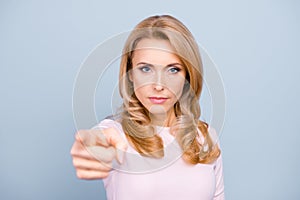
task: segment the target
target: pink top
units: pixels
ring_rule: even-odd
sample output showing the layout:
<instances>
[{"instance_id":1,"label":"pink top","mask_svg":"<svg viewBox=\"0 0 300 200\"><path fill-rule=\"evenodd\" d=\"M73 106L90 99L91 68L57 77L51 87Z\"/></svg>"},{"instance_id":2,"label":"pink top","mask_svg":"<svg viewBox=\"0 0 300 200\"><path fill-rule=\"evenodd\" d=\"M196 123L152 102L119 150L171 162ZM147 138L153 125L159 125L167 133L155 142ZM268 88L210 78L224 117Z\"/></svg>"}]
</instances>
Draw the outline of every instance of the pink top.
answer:
<instances>
[{"instance_id":1,"label":"pink top","mask_svg":"<svg viewBox=\"0 0 300 200\"><path fill-rule=\"evenodd\" d=\"M121 165L116 162L113 163L113 168L108 177L103 180L108 200L195 200L224 200L224 190L222 166L222 159L221 155L213 164L202 164L192 165L188 164L180 157L181 151L174 137L169 132L169 127L157 127L158 133L164 141L164 148L165 156L161 159L143 157L129 145L124 157L124 161ZM105 119L96 127L101 128L113 127L117 129L126 142L127 140L124 133L121 124L115 121L109 119ZM209 128L209 133L215 132L214 128Z\"/></svg>"}]
</instances>

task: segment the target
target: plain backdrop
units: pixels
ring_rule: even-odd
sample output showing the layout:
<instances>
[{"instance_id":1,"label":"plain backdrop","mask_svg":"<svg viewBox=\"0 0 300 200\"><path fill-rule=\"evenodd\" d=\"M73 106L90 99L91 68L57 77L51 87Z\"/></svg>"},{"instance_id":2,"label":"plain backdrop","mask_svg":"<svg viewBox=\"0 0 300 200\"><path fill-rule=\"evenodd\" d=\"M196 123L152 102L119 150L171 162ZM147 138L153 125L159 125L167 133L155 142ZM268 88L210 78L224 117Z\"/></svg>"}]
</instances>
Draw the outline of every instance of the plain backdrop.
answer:
<instances>
[{"instance_id":1,"label":"plain backdrop","mask_svg":"<svg viewBox=\"0 0 300 200\"><path fill-rule=\"evenodd\" d=\"M153 14L170 14L178 18L191 30L197 41L203 45L216 64L223 79L226 92L226 117L221 136L224 163L225 191L227 200L259 200L300 199L300 149L299 145L300 133L298 126L300 121L300 86L299 82L300 68L299 56L300 34L300 4L297 0L199 1L160 1L156 0L148 1L67 1L50 0L46 1L31 0L25 1L1 0L0 5L0 146L0 200L37 200L70 199L74 200L93 199L105 199L105 191L101 181L85 181L77 179L69 152L73 142L76 129L73 119L72 106L72 94L74 81L81 64L88 55L97 45L113 35L132 29L141 20ZM110 113L106 97L97 93L97 114L100 120ZM117 73L111 73L111 77L117 79Z\"/></svg>"}]
</instances>

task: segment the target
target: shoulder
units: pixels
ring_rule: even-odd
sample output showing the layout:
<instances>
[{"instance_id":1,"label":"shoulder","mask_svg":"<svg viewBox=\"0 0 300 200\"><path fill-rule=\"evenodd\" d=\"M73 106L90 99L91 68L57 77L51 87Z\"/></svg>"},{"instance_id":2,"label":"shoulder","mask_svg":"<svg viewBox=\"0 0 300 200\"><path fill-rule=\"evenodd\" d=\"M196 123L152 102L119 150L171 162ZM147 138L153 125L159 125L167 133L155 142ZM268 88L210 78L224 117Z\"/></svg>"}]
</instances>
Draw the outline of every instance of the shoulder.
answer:
<instances>
[{"instance_id":1,"label":"shoulder","mask_svg":"<svg viewBox=\"0 0 300 200\"><path fill-rule=\"evenodd\" d=\"M106 118L101 121L91 129L101 129L114 128L120 132L120 133L123 132L122 126L120 122L112 118L106 117L108 118Z\"/></svg>"},{"instance_id":2,"label":"shoulder","mask_svg":"<svg viewBox=\"0 0 300 200\"><path fill-rule=\"evenodd\" d=\"M219 135L215 128L211 126L209 126L208 129L208 133L211 138L213 142L219 144Z\"/></svg>"},{"instance_id":3,"label":"shoulder","mask_svg":"<svg viewBox=\"0 0 300 200\"><path fill-rule=\"evenodd\" d=\"M211 139L213 143L214 144L218 144L216 145L220 146L219 135L219 134L214 127L213 127L209 125L207 125L207 128L208 134ZM203 134L199 128L198 127L198 132L200 141L203 143L204 141L204 132Z\"/></svg>"},{"instance_id":4,"label":"shoulder","mask_svg":"<svg viewBox=\"0 0 300 200\"><path fill-rule=\"evenodd\" d=\"M102 130L110 128L114 128L124 140L125 141L127 141L127 139L122 127L121 123L116 119L109 117L107 117L101 121L91 129L98 129Z\"/></svg>"},{"instance_id":5,"label":"shoulder","mask_svg":"<svg viewBox=\"0 0 300 200\"><path fill-rule=\"evenodd\" d=\"M116 121L113 117L109 116L107 117L102 120L97 124L93 127L93 129L96 128L110 128L116 126L121 126L121 125L117 120Z\"/></svg>"},{"instance_id":6,"label":"shoulder","mask_svg":"<svg viewBox=\"0 0 300 200\"><path fill-rule=\"evenodd\" d=\"M200 131L204 129L206 130L207 128L208 133L210 136L211 137L217 139L218 137L218 135L216 129L206 122L204 121L199 120L198 123L198 130L201 135L205 135Z\"/></svg>"}]
</instances>

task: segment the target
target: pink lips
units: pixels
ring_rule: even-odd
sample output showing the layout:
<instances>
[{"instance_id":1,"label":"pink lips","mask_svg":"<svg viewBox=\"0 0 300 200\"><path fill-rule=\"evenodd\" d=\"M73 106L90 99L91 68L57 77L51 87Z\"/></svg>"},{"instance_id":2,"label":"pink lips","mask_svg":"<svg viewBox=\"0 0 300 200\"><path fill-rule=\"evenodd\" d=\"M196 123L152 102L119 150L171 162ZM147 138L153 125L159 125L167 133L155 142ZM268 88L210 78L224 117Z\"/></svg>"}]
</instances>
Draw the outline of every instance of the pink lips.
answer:
<instances>
[{"instance_id":1,"label":"pink lips","mask_svg":"<svg viewBox=\"0 0 300 200\"><path fill-rule=\"evenodd\" d=\"M150 101L155 104L161 104L165 102L168 98L162 97L149 97Z\"/></svg>"}]
</instances>

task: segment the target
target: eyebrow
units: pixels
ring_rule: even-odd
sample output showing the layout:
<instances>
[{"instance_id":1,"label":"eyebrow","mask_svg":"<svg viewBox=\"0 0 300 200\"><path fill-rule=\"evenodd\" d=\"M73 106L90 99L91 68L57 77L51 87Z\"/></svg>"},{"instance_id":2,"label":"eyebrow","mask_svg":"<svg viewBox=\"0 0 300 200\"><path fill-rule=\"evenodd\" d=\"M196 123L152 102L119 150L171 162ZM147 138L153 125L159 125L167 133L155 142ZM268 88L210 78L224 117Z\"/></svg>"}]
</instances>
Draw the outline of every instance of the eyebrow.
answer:
<instances>
[{"instance_id":1,"label":"eyebrow","mask_svg":"<svg viewBox=\"0 0 300 200\"><path fill-rule=\"evenodd\" d=\"M183 67L183 64L176 62L175 63L171 63L165 66L166 67L174 66L175 65L179 65ZM144 62L140 62L135 65L148 65L153 66L155 65L150 63Z\"/></svg>"}]
</instances>

